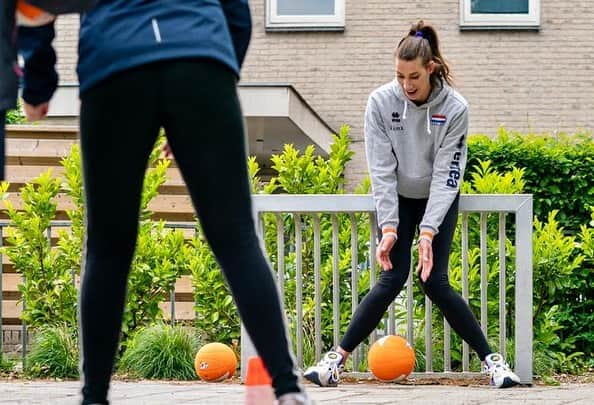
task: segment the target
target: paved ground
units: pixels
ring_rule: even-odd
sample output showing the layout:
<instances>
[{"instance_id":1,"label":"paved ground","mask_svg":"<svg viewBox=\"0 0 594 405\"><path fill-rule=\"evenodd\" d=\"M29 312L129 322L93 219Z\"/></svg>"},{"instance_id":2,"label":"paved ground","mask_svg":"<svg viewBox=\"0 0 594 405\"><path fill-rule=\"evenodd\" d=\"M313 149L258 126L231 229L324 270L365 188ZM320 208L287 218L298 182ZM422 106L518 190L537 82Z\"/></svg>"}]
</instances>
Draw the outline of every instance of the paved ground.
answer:
<instances>
[{"instance_id":1,"label":"paved ground","mask_svg":"<svg viewBox=\"0 0 594 405\"><path fill-rule=\"evenodd\" d=\"M594 404L594 384L566 384L556 387L533 386L501 390L482 385L468 386L375 384L365 383L348 383L336 388L319 388L311 385L307 386L309 392L319 405L336 404L408 404L412 403L427 404L527 404L543 405L556 404L572 404L587 405ZM245 386L234 383L205 383L199 382L185 383L139 382L127 382L115 381L111 394L111 400L114 405L214 404L218 405L243 404ZM0 404L29 404L33 405L44 404L77 405L79 382L15 381L0 381Z\"/></svg>"}]
</instances>

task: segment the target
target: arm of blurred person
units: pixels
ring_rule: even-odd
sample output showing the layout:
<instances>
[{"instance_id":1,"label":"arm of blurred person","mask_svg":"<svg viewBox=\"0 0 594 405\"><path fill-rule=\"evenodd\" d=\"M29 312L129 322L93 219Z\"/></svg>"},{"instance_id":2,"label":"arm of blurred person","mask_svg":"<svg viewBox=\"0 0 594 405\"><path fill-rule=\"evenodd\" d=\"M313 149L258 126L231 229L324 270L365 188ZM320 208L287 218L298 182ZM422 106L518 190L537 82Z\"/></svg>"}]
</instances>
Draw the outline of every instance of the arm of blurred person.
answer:
<instances>
[{"instance_id":1,"label":"arm of blurred person","mask_svg":"<svg viewBox=\"0 0 594 405\"><path fill-rule=\"evenodd\" d=\"M241 68L245 58L250 40L252 28L251 17L248 1L246 0L220 0L221 4L232 39L233 44L239 68Z\"/></svg>"},{"instance_id":2,"label":"arm of blurred person","mask_svg":"<svg viewBox=\"0 0 594 405\"><path fill-rule=\"evenodd\" d=\"M57 87L58 75L55 69L56 59L56 54L52 46L52 42L55 36L54 22L45 25L36 27L18 26L17 48L24 61L22 88L23 86L22 97L24 101L24 112L30 122L44 118L47 113L50 101Z\"/></svg>"}]
</instances>

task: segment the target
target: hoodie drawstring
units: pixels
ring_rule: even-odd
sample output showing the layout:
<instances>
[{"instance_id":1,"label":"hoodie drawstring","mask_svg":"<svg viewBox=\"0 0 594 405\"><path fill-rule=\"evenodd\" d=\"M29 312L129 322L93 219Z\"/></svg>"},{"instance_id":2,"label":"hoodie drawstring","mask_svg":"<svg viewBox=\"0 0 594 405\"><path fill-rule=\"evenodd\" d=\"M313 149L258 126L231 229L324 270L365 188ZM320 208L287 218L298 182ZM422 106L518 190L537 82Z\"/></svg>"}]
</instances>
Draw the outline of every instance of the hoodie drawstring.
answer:
<instances>
[{"instance_id":1,"label":"hoodie drawstring","mask_svg":"<svg viewBox=\"0 0 594 405\"><path fill-rule=\"evenodd\" d=\"M426 124L426 129L428 134L430 134L432 133L430 127L431 121L430 111L430 107L427 107ZM405 99L404 104L403 114L402 118L405 119L407 118L408 103Z\"/></svg>"}]
</instances>

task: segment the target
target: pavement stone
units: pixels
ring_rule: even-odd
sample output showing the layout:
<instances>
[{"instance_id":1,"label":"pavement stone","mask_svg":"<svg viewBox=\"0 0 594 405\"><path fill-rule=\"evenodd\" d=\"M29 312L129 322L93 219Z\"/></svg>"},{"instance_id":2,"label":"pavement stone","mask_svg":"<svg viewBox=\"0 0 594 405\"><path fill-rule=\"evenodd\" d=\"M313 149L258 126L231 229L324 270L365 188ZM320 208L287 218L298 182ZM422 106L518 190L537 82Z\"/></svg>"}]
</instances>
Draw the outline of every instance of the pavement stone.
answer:
<instances>
[{"instance_id":1,"label":"pavement stone","mask_svg":"<svg viewBox=\"0 0 594 405\"><path fill-rule=\"evenodd\" d=\"M485 404L540 405L558 404L589 405L594 404L594 384L565 384L555 387L543 386L519 387L508 389L496 389L483 385L470 386L381 384L364 382L343 384L335 388L321 388L307 384L306 388L312 397L319 405L340 404L382 405L419 403L425 405L439 404L448 405L462 404L477 405ZM116 405L149 405L182 404L230 405L243 403L245 387L237 383L167 382L134 381L133 382L113 381L111 392L111 404ZM0 381L0 405L50 405L78 405L80 384L74 381L59 382L49 381Z\"/></svg>"}]
</instances>

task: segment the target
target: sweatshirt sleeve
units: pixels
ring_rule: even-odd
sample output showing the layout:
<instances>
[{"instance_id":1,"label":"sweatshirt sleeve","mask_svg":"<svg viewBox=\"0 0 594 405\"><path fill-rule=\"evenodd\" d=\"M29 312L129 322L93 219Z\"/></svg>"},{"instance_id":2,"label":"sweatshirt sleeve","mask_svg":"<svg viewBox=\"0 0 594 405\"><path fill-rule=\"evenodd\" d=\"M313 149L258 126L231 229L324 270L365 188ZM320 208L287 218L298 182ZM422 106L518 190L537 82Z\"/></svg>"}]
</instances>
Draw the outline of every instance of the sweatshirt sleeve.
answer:
<instances>
[{"instance_id":1,"label":"sweatshirt sleeve","mask_svg":"<svg viewBox=\"0 0 594 405\"><path fill-rule=\"evenodd\" d=\"M245 58L250 40L252 27L250 10L247 0L221 0L222 8L226 18L229 31L231 35L236 56L239 68L241 68Z\"/></svg>"},{"instance_id":2,"label":"sweatshirt sleeve","mask_svg":"<svg viewBox=\"0 0 594 405\"><path fill-rule=\"evenodd\" d=\"M58 77L55 67L56 61L56 54L52 46L52 42L55 35L54 24L50 23L39 27L28 27L20 26L18 29L17 47L24 60L23 92L22 96L25 101L32 105L37 105L49 101L57 87Z\"/></svg>"},{"instance_id":3,"label":"sweatshirt sleeve","mask_svg":"<svg viewBox=\"0 0 594 405\"><path fill-rule=\"evenodd\" d=\"M373 195L378 218L378 223L381 229L390 228L397 229L399 218L398 209L397 182L396 171L398 163L375 100L370 96L366 110L364 124L364 131L366 155L371 179Z\"/></svg>"},{"instance_id":4,"label":"sweatshirt sleeve","mask_svg":"<svg viewBox=\"0 0 594 405\"><path fill-rule=\"evenodd\" d=\"M420 226L420 231L429 231L434 235L438 233L441 223L459 191L463 176L467 158L467 146L466 142L468 127L468 107L452 120L442 143L435 157L429 199Z\"/></svg>"}]
</instances>

